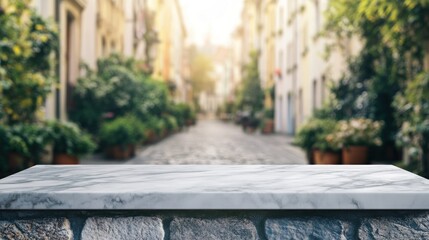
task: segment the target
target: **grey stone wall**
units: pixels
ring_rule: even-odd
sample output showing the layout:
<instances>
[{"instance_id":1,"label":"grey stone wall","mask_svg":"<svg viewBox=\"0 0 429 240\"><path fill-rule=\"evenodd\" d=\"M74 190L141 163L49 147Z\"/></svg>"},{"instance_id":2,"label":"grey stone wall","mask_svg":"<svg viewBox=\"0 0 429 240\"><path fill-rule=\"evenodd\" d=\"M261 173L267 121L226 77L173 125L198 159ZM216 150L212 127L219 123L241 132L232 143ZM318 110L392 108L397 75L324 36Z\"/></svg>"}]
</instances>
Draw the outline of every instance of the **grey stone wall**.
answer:
<instances>
[{"instance_id":1,"label":"grey stone wall","mask_svg":"<svg viewBox=\"0 0 429 240\"><path fill-rule=\"evenodd\" d=\"M429 239L429 212L425 211L142 211L0 211L0 239L74 239L78 240L115 239L125 239L129 240L138 239L162 240L167 239L177 240L184 239L217 239L221 240L238 239L250 240L255 239L354 239Z\"/></svg>"}]
</instances>

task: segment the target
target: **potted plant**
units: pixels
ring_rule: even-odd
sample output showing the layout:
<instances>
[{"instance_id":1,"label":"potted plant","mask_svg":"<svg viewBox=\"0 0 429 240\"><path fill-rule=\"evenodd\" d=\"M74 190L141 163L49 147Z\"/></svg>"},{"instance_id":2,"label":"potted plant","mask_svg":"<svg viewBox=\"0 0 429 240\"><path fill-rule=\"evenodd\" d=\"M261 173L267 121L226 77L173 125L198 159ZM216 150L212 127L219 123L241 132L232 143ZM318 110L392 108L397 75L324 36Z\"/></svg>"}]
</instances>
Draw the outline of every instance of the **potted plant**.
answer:
<instances>
[{"instance_id":1,"label":"potted plant","mask_svg":"<svg viewBox=\"0 0 429 240\"><path fill-rule=\"evenodd\" d=\"M369 119L361 118L356 119L352 119L345 121L341 121L338 123L336 131L333 137L342 147L342 159L344 164L368 164L368 152L369 146L379 146L383 143L380 138L380 133L382 125L380 122L374 121Z\"/></svg>"},{"instance_id":2,"label":"potted plant","mask_svg":"<svg viewBox=\"0 0 429 240\"><path fill-rule=\"evenodd\" d=\"M264 114L264 118L262 122L261 129L262 127L262 133L266 134L270 134L274 132L274 110L272 109L265 109Z\"/></svg>"},{"instance_id":3,"label":"potted plant","mask_svg":"<svg viewBox=\"0 0 429 240\"><path fill-rule=\"evenodd\" d=\"M179 129L179 128L176 118L172 116L166 116L165 119L166 127L169 133L174 133L178 131Z\"/></svg>"},{"instance_id":4,"label":"potted plant","mask_svg":"<svg viewBox=\"0 0 429 240\"><path fill-rule=\"evenodd\" d=\"M136 118L131 116L121 117L109 122L103 124L100 131L100 141L105 153L107 157L120 160L129 158L133 156L135 151L135 146L138 142L143 141L144 137L145 128L143 124Z\"/></svg>"},{"instance_id":5,"label":"potted plant","mask_svg":"<svg viewBox=\"0 0 429 240\"><path fill-rule=\"evenodd\" d=\"M157 122L155 126L157 134L158 134L158 140L162 139L166 137L168 132L167 131L167 125L164 119L160 118L156 120L158 121Z\"/></svg>"},{"instance_id":6,"label":"potted plant","mask_svg":"<svg viewBox=\"0 0 429 240\"><path fill-rule=\"evenodd\" d=\"M47 126L51 128L52 134L52 140L54 147L53 151L54 153L54 164L79 164L79 157L86 154L90 153L94 150L96 146L89 135L81 131L75 124L71 123L63 123L54 121L56 122L49 122Z\"/></svg>"},{"instance_id":7,"label":"potted plant","mask_svg":"<svg viewBox=\"0 0 429 240\"><path fill-rule=\"evenodd\" d=\"M28 147L25 141L22 136L21 136L14 131L9 131L7 134L7 148L6 146L7 152L7 168L10 172L14 172L19 171L25 168L27 164L28 160L29 152Z\"/></svg>"},{"instance_id":8,"label":"potted plant","mask_svg":"<svg viewBox=\"0 0 429 240\"><path fill-rule=\"evenodd\" d=\"M8 165L7 153L8 149L7 150L8 140L8 133L6 128L4 125L0 125L0 178L5 177L3 176L7 175Z\"/></svg>"},{"instance_id":9,"label":"potted plant","mask_svg":"<svg viewBox=\"0 0 429 240\"><path fill-rule=\"evenodd\" d=\"M37 124L16 124L8 128L8 149L9 167L14 168L21 169L26 167L30 167L34 165L39 163L49 139L49 132L47 128L43 125Z\"/></svg>"},{"instance_id":10,"label":"potted plant","mask_svg":"<svg viewBox=\"0 0 429 240\"><path fill-rule=\"evenodd\" d=\"M331 119L326 119L312 118L302 126L301 126L296 135L293 144L298 146L302 148L306 153L309 164L315 164L315 156L316 144L320 140L324 138L320 136L325 136L336 126L336 121ZM320 147L322 147L320 143Z\"/></svg>"},{"instance_id":11,"label":"potted plant","mask_svg":"<svg viewBox=\"0 0 429 240\"><path fill-rule=\"evenodd\" d=\"M338 143L334 140L333 134L329 133L330 130L334 130L335 125L327 125L326 132L319 135L316 142L313 147L314 147L314 158L315 164L340 164L341 162L341 156L340 152L341 148Z\"/></svg>"}]
</instances>

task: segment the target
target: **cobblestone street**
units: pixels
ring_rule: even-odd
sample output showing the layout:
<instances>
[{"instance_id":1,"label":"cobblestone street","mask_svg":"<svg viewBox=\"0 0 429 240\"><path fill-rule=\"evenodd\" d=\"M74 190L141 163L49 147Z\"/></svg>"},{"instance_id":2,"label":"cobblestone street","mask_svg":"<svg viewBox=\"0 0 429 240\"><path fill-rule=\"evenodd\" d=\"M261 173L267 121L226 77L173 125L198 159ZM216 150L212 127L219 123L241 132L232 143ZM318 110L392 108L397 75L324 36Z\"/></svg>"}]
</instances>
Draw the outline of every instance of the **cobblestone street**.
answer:
<instances>
[{"instance_id":1,"label":"cobblestone street","mask_svg":"<svg viewBox=\"0 0 429 240\"><path fill-rule=\"evenodd\" d=\"M141 151L135 158L125 164L306 164L304 153L301 150L290 144L291 138L281 135L274 135L268 136L257 134L247 134L242 132L241 128L235 125L214 120L201 120L197 125L170 137Z\"/></svg>"}]
</instances>

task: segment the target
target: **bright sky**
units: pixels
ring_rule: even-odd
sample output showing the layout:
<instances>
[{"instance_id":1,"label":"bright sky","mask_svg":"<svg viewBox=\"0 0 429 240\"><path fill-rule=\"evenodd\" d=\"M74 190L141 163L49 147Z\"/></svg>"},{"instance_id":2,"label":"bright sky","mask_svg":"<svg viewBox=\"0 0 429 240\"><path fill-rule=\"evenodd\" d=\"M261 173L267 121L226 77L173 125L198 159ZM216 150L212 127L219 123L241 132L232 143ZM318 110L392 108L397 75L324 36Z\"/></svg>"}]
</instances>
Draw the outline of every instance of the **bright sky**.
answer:
<instances>
[{"instance_id":1,"label":"bright sky","mask_svg":"<svg viewBox=\"0 0 429 240\"><path fill-rule=\"evenodd\" d=\"M217 44L226 45L230 43L231 35L240 22L240 18L243 2L245 0L179 0L182 8L185 22L188 33L188 43L200 45L204 44L206 37L210 34L212 44Z\"/></svg>"}]
</instances>

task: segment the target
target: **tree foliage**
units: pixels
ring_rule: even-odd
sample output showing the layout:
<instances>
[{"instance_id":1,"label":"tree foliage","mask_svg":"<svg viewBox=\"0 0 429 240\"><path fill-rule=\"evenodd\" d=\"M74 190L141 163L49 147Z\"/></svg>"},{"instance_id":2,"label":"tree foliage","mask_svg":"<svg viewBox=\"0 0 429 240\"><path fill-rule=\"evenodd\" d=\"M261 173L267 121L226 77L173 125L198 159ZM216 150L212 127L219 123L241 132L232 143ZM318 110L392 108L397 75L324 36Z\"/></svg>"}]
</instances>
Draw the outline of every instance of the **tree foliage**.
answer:
<instances>
[{"instance_id":1,"label":"tree foliage","mask_svg":"<svg viewBox=\"0 0 429 240\"><path fill-rule=\"evenodd\" d=\"M104 118L111 118L125 115L132 113L143 119L155 116L160 117L167 107L168 103L168 91L166 85L159 81L153 80L137 67L137 62L132 59L128 59L115 54L98 61L96 70L89 69L87 66L83 66L86 70L86 75L79 79L73 95L75 105L70 114L71 119L92 133L97 133Z\"/></svg>"},{"instance_id":2,"label":"tree foliage","mask_svg":"<svg viewBox=\"0 0 429 240\"><path fill-rule=\"evenodd\" d=\"M258 54L254 52L250 54L250 62L245 66L243 70L244 76L242 85L238 97L238 103L239 109L250 112L253 114L263 109L264 92L263 91L260 82L258 67Z\"/></svg>"},{"instance_id":3,"label":"tree foliage","mask_svg":"<svg viewBox=\"0 0 429 240\"><path fill-rule=\"evenodd\" d=\"M405 87L407 80L414 78L423 69L423 56L424 38L427 34L428 29L424 29L425 21L429 13L428 1L393 1L385 0L379 1L363 0L359 1L347 0L332 0L327 11L327 35L333 36L337 38L347 38L351 36L358 36L364 45L358 57L350 60L349 71L332 90L335 97L335 109L339 118L362 117L368 117L372 119L384 121L383 140L391 143L399 126L392 120L394 117L394 110L392 103L396 94Z\"/></svg>"},{"instance_id":4,"label":"tree foliage","mask_svg":"<svg viewBox=\"0 0 429 240\"><path fill-rule=\"evenodd\" d=\"M193 46L190 51L190 79L193 90L196 97L202 92L213 93L214 89L214 80L212 76L213 64L210 58L204 54L200 52Z\"/></svg>"},{"instance_id":5,"label":"tree foliage","mask_svg":"<svg viewBox=\"0 0 429 240\"><path fill-rule=\"evenodd\" d=\"M384 143L390 143L394 141L401 126L405 123L417 128L424 122L411 119L421 119L416 115L411 114L403 115L407 108L422 106L421 102L418 104L412 99L421 95L417 89L411 86L427 87L421 74L424 66L424 53L428 54L427 46L429 34L429 29L426 25L429 21L429 0L405 0L401 1L381 0L376 1L370 0L331 0L326 14L327 18L326 30L325 35L341 39L357 36L364 45L358 57L350 60L349 71L332 90L335 99L331 104L337 118L364 117L384 121L384 127L382 133ZM424 102L428 100L423 97L418 100ZM399 121L394 122L395 116L403 116L395 118ZM405 97L403 94L406 88Z\"/></svg>"},{"instance_id":6,"label":"tree foliage","mask_svg":"<svg viewBox=\"0 0 429 240\"><path fill-rule=\"evenodd\" d=\"M2 110L8 123L27 122L31 122L35 120L36 111L42 106L47 95L50 91L53 81L50 55L57 47L57 34L54 24L43 19L28 7L30 3L28 0L16 0L4 5L0 7L0 89L2 97L0 101Z\"/></svg>"}]
</instances>

